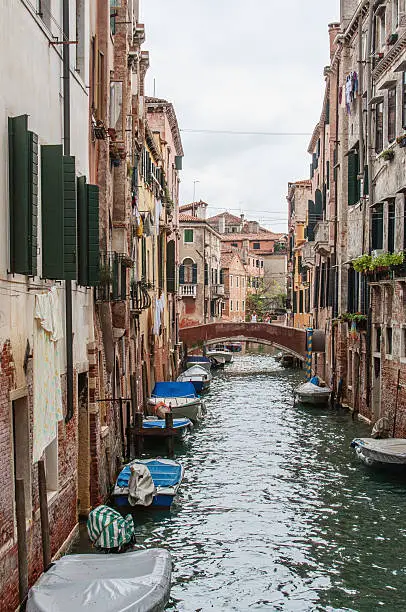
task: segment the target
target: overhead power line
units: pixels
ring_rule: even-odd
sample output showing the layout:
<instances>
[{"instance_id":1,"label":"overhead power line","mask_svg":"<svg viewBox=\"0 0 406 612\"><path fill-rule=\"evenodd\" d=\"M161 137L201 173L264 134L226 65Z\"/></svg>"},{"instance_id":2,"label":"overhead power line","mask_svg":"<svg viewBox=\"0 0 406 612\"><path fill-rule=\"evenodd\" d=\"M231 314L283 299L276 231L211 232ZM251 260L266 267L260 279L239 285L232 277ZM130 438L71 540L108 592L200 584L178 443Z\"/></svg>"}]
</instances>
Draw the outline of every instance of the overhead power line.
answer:
<instances>
[{"instance_id":1,"label":"overhead power line","mask_svg":"<svg viewBox=\"0 0 406 612\"><path fill-rule=\"evenodd\" d=\"M311 133L305 132L301 133L293 132L273 132L251 131L222 130L206 129L198 129L184 128L179 130L182 132L189 133L213 134L236 135L247 135L270 136L311 136Z\"/></svg>"}]
</instances>

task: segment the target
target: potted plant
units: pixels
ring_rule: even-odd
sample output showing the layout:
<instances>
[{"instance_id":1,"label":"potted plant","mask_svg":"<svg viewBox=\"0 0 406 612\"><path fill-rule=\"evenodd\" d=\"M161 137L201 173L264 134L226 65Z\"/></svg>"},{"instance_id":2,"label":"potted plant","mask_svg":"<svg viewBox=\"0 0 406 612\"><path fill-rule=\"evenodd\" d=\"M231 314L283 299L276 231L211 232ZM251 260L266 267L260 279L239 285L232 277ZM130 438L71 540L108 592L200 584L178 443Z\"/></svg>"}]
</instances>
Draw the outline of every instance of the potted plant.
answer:
<instances>
[{"instance_id":1,"label":"potted plant","mask_svg":"<svg viewBox=\"0 0 406 612\"><path fill-rule=\"evenodd\" d=\"M400 148L405 148L406 146L406 134L405 134L398 136L396 139L396 141Z\"/></svg>"},{"instance_id":2,"label":"potted plant","mask_svg":"<svg viewBox=\"0 0 406 612\"><path fill-rule=\"evenodd\" d=\"M383 151L382 150L381 157L386 161L392 161L395 155L393 150L391 149L387 149Z\"/></svg>"}]
</instances>

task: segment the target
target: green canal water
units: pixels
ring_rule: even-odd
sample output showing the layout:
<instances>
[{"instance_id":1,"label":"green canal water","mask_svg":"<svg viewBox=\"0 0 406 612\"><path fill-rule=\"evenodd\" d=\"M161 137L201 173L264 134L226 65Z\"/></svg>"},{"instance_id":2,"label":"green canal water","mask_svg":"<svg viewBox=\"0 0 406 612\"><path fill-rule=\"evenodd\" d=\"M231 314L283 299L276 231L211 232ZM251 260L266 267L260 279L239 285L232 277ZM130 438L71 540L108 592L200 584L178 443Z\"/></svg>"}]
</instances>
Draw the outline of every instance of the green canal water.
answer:
<instances>
[{"instance_id":1,"label":"green canal water","mask_svg":"<svg viewBox=\"0 0 406 612\"><path fill-rule=\"evenodd\" d=\"M216 374L206 398L207 412L204 422L176 453L185 465L185 478L172 513L147 512L136 516L139 547L166 547L173 556L173 583L168 610L185 611L233 610L318 611L406 611L406 530L405 525L406 477L371 470L359 463L350 447L351 439L357 435L368 435L370 429L361 423L352 421L348 412L293 407L293 389L303 377L303 372L282 369L271 355L240 355L222 372Z\"/></svg>"}]
</instances>

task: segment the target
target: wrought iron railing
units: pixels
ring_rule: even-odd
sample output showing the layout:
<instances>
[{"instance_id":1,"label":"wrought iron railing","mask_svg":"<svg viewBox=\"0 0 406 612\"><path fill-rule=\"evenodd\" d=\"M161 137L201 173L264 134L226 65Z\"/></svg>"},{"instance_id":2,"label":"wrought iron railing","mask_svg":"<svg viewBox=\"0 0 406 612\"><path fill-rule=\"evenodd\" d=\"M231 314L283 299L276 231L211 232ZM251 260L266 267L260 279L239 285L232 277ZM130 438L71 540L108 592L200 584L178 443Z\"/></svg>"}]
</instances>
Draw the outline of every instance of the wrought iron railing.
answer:
<instances>
[{"instance_id":1,"label":"wrought iron railing","mask_svg":"<svg viewBox=\"0 0 406 612\"><path fill-rule=\"evenodd\" d=\"M100 254L100 280L99 284L96 288L96 301L125 301L127 298L127 272L129 267L133 265L131 258L125 254L114 252L109 252Z\"/></svg>"},{"instance_id":2,"label":"wrought iron railing","mask_svg":"<svg viewBox=\"0 0 406 612\"><path fill-rule=\"evenodd\" d=\"M130 296L130 309L135 312L140 312L143 310L148 309L151 305L151 298L149 294L147 284L143 281L132 281L131 285Z\"/></svg>"}]
</instances>

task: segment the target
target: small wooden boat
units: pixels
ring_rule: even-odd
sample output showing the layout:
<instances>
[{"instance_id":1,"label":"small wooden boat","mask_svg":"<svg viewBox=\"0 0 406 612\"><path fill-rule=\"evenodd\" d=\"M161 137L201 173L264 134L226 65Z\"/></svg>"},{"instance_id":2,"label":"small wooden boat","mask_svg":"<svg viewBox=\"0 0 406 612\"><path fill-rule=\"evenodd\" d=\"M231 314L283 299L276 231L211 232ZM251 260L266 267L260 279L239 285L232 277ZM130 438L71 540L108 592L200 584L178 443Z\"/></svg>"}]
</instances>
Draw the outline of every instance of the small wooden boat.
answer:
<instances>
[{"instance_id":1,"label":"small wooden boat","mask_svg":"<svg viewBox=\"0 0 406 612\"><path fill-rule=\"evenodd\" d=\"M211 367L211 360L207 357L200 355L188 355L186 361L186 367L189 368L195 365L199 365L205 369L209 372Z\"/></svg>"},{"instance_id":2,"label":"small wooden boat","mask_svg":"<svg viewBox=\"0 0 406 612\"><path fill-rule=\"evenodd\" d=\"M351 442L351 446L355 449L357 456L361 460L367 465L371 466L377 464L406 465L406 439L400 438L374 439L376 438L356 438Z\"/></svg>"},{"instance_id":3,"label":"small wooden boat","mask_svg":"<svg viewBox=\"0 0 406 612\"><path fill-rule=\"evenodd\" d=\"M171 570L172 562L170 552L161 548L154 548L146 550L133 551L115 555L99 554L80 554L63 556L52 564L46 573L42 574L37 582L29 591L26 610L30 612L87 612L91 609L100 612L154 612L163 611L169 599L171 584Z\"/></svg>"},{"instance_id":4,"label":"small wooden boat","mask_svg":"<svg viewBox=\"0 0 406 612\"><path fill-rule=\"evenodd\" d=\"M121 471L116 481L113 493L113 497L116 505L120 507L130 505L128 499L128 486L131 474L131 467L135 464L140 464L146 466L150 473L156 490L150 507L155 507L168 508L170 507L183 479L184 471L182 464L174 460L158 458L160 459L135 460L126 465ZM138 508L143 506L135 506Z\"/></svg>"},{"instance_id":5,"label":"small wooden boat","mask_svg":"<svg viewBox=\"0 0 406 612\"><path fill-rule=\"evenodd\" d=\"M233 356L232 352L228 350L224 347L217 347L215 348L206 350L206 356L210 358L211 357L216 359L220 357L221 358L225 360L225 363L231 363L233 360Z\"/></svg>"},{"instance_id":6,"label":"small wooden boat","mask_svg":"<svg viewBox=\"0 0 406 612\"><path fill-rule=\"evenodd\" d=\"M279 361L282 366L287 368L289 367L293 367L295 363L294 360L295 358L291 355L287 353L284 353Z\"/></svg>"},{"instance_id":7,"label":"small wooden boat","mask_svg":"<svg viewBox=\"0 0 406 612\"><path fill-rule=\"evenodd\" d=\"M331 393L331 389L327 387L322 387L315 384L309 381L297 387L295 391L295 395L300 403L313 405L320 406L326 406L330 399Z\"/></svg>"},{"instance_id":8,"label":"small wooden boat","mask_svg":"<svg viewBox=\"0 0 406 612\"><path fill-rule=\"evenodd\" d=\"M212 379L212 375L199 365L195 365L185 371L177 378L177 382L190 382L194 387L196 393L200 393L209 388Z\"/></svg>"},{"instance_id":9,"label":"small wooden boat","mask_svg":"<svg viewBox=\"0 0 406 612\"><path fill-rule=\"evenodd\" d=\"M190 418L173 418L173 428L175 432L179 437L183 437L193 428L193 424ZM143 429L154 430L160 430L165 429L166 424L165 419L158 419L152 416L148 416L143 419ZM159 438L161 436L158 434Z\"/></svg>"},{"instance_id":10,"label":"small wooden boat","mask_svg":"<svg viewBox=\"0 0 406 612\"><path fill-rule=\"evenodd\" d=\"M202 413L204 409L204 403L196 393L194 385L189 381L184 381L180 382L160 382L156 383L151 396L148 400L149 408L157 415L157 408L163 408L163 412L168 411L172 412L174 418L187 418L196 423L202 417Z\"/></svg>"},{"instance_id":11,"label":"small wooden boat","mask_svg":"<svg viewBox=\"0 0 406 612\"><path fill-rule=\"evenodd\" d=\"M230 351L233 352L241 352L242 350L242 343L240 342L237 342L233 343L229 343L225 344L225 348Z\"/></svg>"}]
</instances>

